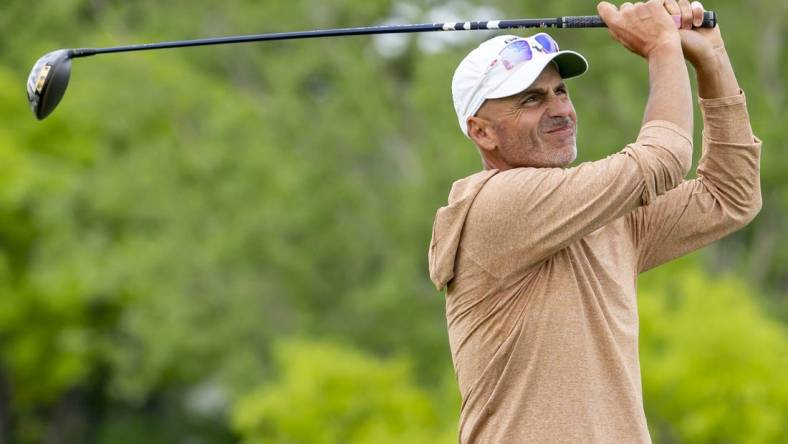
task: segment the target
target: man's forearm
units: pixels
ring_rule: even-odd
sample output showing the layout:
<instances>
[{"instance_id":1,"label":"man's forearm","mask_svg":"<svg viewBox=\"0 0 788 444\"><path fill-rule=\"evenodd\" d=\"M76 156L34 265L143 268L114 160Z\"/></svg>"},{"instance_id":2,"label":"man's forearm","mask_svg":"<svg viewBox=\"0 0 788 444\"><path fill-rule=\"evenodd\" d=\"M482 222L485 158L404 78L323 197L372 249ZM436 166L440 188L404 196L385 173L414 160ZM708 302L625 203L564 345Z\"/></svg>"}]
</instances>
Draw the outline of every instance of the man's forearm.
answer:
<instances>
[{"instance_id":1,"label":"man's forearm","mask_svg":"<svg viewBox=\"0 0 788 444\"><path fill-rule=\"evenodd\" d=\"M730 61L724 47L716 48L713 55L696 64L696 71L700 98L705 101L721 98L738 96L742 94ZM745 110L742 115L736 118L724 117L718 113L704 113L704 132L707 136L719 141L737 144L749 144L753 142L753 133Z\"/></svg>"},{"instance_id":2,"label":"man's forearm","mask_svg":"<svg viewBox=\"0 0 788 444\"><path fill-rule=\"evenodd\" d=\"M727 53L724 47L720 47L715 49L709 57L697 63L695 66L698 83L699 96L704 99L708 99L733 96L740 93L740 89Z\"/></svg>"},{"instance_id":3,"label":"man's forearm","mask_svg":"<svg viewBox=\"0 0 788 444\"><path fill-rule=\"evenodd\" d=\"M755 138L750 123L744 95L740 88L724 45L718 44L706 57L691 61L696 70L703 123L703 154L699 162L697 173L705 185L714 184L707 189L720 204L715 206L719 213L715 216L721 224L731 229L735 229L750 221L761 208L761 196L759 174L760 152L760 141Z\"/></svg>"},{"instance_id":4,"label":"man's forearm","mask_svg":"<svg viewBox=\"0 0 788 444\"><path fill-rule=\"evenodd\" d=\"M673 123L687 132L687 134L692 134L693 127L692 116L692 97L687 68L683 56L681 46L677 42L663 45L654 49L648 58L649 68L649 96L644 115L644 123L654 120L661 120Z\"/></svg>"}]
</instances>

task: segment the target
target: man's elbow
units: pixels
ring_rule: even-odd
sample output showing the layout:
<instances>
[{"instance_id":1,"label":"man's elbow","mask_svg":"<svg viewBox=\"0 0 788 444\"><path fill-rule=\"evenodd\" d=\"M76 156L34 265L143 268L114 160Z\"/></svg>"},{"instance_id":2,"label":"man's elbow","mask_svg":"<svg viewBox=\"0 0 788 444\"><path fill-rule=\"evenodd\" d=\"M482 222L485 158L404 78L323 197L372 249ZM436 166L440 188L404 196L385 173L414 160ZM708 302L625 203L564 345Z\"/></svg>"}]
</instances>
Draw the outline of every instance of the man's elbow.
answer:
<instances>
[{"instance_id":1,"label":"man's elbow","mask_svg":"<svg viewBox=\"0 0 788 444\"><path fill-rule=\"evenodd\" d=\"M678 149L673 152L677 152L677 159L681 169L682 174L682 178L687 177L692 168L693 146L692 142L688 142L690 143L685 144Z\"/></svg>"},{"instance_id":2,"label":"man's elbow","mask_svg":"<svg viewBox=\"0 0 788 444\"><path fill-rule=\"evenodd\" d=\"M762 208L762 195L759 189L755 194L750 205L747 206L747 210L745 213L745 221L743 225L744 226L750 223L760 212Z\"/></svg>"},{"instance_id":3,"label":"man's elbow","mask_svg":"<svg viewBox=\"0 0 788 444\"><path fill-rule=\"evenodd\" d=\"M658 146L662 151L669 154L670 161L664 164L668 173L674 176L677 180L675 184L677 185L682 182L682 179L686 178L692 169L693 153L693 143L688 140L673 140L672 143L663 143Z\"/></svg>"},{"instance_id":4,"label":"man's elbow","mask_svg":"<svg viewBox=\"0 0 788 444\"><path fill-rule=\"evenodd\" d=\"M728 219L730 220L732 227L733 231L743 228L753 221L760 212L762 208L762 198L760 189L757 189L747 200L734 205L730 205L727 212Z\"/></svg>"},{"instance_id":5,"label":"man's elbow","mask_svg":"<svg viewBox=\"0 0 788 444\"><path fill-rule=\"evenodd\" d=\"M667 185L664 189L656 188L657 196L680 184L689 173L692 167L693 147L693 142L690 136L670 127L663 126L667 123L649 123L641 130L634 145L638 147L638 151L642 150L643 155L637 156L645 167L644 170L652 176L656 183Z\"/></svg>"}]
</instances>

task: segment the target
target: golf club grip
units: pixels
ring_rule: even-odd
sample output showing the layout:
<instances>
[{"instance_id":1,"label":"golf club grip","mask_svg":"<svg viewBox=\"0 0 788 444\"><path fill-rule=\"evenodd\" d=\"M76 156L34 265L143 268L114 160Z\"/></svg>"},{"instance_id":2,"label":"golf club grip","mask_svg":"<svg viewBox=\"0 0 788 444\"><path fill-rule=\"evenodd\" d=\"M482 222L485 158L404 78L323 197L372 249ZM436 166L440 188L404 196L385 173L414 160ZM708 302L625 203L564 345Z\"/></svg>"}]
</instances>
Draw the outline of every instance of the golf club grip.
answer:
<instances>
[{"instance_id":1,"label":"golf club grip","mask_svg":"<svg viewBox=\"0 0 788 444\"><path fill-rule=\"evenodd\" d=\"M560 28L583 28L606 27L606 25L599 15L595 15L593 16L568 16L559 18L561 23ZM703 21L700 27L703 28L714 28L717 23L716 13L713 11L705 11Z\"/></svg>"}]
</instances>

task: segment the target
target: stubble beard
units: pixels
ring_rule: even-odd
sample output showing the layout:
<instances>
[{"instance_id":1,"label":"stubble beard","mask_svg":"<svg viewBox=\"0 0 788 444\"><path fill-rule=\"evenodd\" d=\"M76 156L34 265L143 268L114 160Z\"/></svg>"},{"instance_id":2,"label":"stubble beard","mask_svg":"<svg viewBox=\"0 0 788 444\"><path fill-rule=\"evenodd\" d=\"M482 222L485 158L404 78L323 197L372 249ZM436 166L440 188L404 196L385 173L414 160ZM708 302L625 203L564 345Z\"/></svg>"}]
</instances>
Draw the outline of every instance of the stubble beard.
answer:
<instances>
[{"instance_id":1,"label":"stubble beard","mask_svg":"<svg viewBox=\"0 0 788 444\"><path fill-rule=\"evenodd\" d=\"M550 167L566 167L576 160L577 154L576 133L576 129L571 135L567 135L565 139L561 141L556 150L552 151L551 156Z\"/></svg>"}]
</instances>

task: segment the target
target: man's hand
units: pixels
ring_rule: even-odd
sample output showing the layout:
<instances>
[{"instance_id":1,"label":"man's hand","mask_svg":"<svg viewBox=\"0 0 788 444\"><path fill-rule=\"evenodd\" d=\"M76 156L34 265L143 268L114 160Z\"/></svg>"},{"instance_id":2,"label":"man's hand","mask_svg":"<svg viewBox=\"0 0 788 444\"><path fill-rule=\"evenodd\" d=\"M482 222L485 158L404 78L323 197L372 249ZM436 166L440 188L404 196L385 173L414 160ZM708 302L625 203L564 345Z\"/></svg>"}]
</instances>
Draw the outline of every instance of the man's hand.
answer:
<instances>
[{"instance_id":1,"label":"man's hand","mask_svg":"<svg viewBox=\"0 0 788 444\"><path fill-rule=\"evenodd\" d=\"M692 134L692 98L686 63L682 54L681 42L677 25L664 5L665 0L650 0L645 3L623 3L619 9L604 0L597 7L599 14L608 27L612 37L631 51L647 59L649 67L649 97L644 114L644 123L656 120L666 121L676 125L688 134Z\"/></svg>"},{"instance_id":2,"label":"man's hand","mask_svg":"<svg viewBox=\"0 0 788 444\"><path fill-rule=\"evenodd\" d=\"M718 52L724 50L724 45L719 28L699 28L703 21L704 7L699 1L679 0L665 0L665 8L673 17L678 17L679 33L685 58L697 69L706 63L716 58Z\"/></svg>"},{"instance_id":3,"label":"man's hand","mask_svg":"<svg viewBox=\"0 0 788 444\"><path fill-rule=\"evenodd\" d=\"M678 24L681 28L679 32L684 58L694 66L697 75L699 96L703 98L710 98L732 96L741 93L731 64L725 49L719 26L711 29L707 28L694 28L702 23L704 8L700 2L694 0L690 5L689 0L666 0L664 8L672 15L681 17Z\"/></svg>"},{"instance_id":4,"label":"man's hand","mask_svg":"<svg viewBox=\"0 0 788 444\"><path fill-rule=\"evenodd\" d=\"M680 39L676 24L663 4L665 0L650 0L645 3L639 2L635 4L627 2L622 4L620 8L616 8L613 4L604 1L599 3L597 7L599 14L608 27L611 36L631 51L647 59L651 56L655 49L663 47L679 47Z\"/></svg>"}]
</instances>

